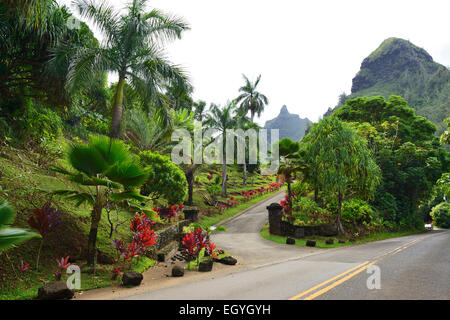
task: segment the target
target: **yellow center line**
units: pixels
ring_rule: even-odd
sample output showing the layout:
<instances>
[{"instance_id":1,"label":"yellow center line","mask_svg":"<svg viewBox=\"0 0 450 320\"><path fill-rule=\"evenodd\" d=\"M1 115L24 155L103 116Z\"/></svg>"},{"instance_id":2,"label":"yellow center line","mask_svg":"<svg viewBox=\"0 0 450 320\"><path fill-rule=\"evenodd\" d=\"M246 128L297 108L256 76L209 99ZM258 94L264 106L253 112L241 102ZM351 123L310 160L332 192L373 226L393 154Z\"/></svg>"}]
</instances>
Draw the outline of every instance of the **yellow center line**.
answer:
<instances>
[{"instance_id":1,"label":"yellow center line","mask_svg":"<svg viewBox=\"0 0 450 320\"><path fill-rule=\"evenodd\" d=\"M289 299L290 300L296 300L301 297L329 283L330 282L335 280L347 274L352 271L361 267L370 262L368 261L365 262L350 269L334 277L315 286Z\"/></svg>"},{"instance_id":2,"label":"yellow center line","mask_svg":"<svg viewBox=\"0 0 450 320\"><path fill-rule=\"evenodd\" d=\"M340 278L341 279L314 293L303 299L306 300L311 300L323 294L346 281L375 264L375 263L389 255L393 255L409 247L418 242L428 238L427 237L420 239L416 239L400 246L388 252L377 257L371 262L367 261L348 270L336 276L313 287L307 290L302 292L288 300L295 300L308 294L322 287L327 284ZM353 271L355 271L348 275L346 275Z\"/></svg>"},{"instance_id":3,"label":"yellow center line","mask_svg":"<svg viewBox=\"0 0 450 320\"><path fill-rule=\"evenodd\" d=\"M339 285L353 277L361 272L365 270L369 267L375 264L378 261L373 261L352 273L341 279L322 289L305 298L304 300L311 300L327 292L333 288Z\"/></svg>"}]
</instances>

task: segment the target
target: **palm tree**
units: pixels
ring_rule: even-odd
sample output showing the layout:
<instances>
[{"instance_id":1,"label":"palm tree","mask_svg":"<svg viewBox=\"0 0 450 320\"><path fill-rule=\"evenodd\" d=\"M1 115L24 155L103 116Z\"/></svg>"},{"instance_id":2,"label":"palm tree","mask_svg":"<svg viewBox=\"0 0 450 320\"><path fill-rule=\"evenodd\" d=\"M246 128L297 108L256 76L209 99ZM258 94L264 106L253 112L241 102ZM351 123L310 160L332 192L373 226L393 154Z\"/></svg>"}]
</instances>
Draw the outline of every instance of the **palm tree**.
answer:
<instances>
[{"instance_id":1,"label":"palm tree","mask_svg":"<svg viewBox=\"0 0 450 320\"><path fill-rule=\"evenodd\" d=\"M250 120L242 111L238 112L236 116L236 127L245 131L250 129L254 129L256 130L260 128L259 125L251 121ZM246 140L244 140L244 144L243 161L243 185L247 185L247 166L246 159L247 155L246 146L247 145ZM238 139L240 138L239 136Z\"/></svg>"},{"instance_id":2,"label":"palm tree","mask_svg":"<svg viewBox=\"0 0 450 320\"><path fill-rule=\"evenodd\" d=\"M206 102L202 100L198 100L200 101L194 102L195 114L195 119L201 122L203 119L203 114L206 110Z\"/></svg>"},{"instance_id":3,"label":"palm tree","mask_svg":"<svg viewBox=\"0 0 450 320\"><path fill-rule=\"evenodd\" d=\"M239 89L239 92L243 92L236 98L236 103L240 103L240 107L246 114L249 110L251 113L251 121L254 122L254 115L257 114L260 118L260 114L264 111L264 107L269 103L267 97L256 90L258 85L260 81L261 75L259 75L253 84L244 74L243 76L245 81L245 85Z\"/></svg>"},{"instance_id":4,"label":"palm tree","mask_svg":"<svg viewBox=\"0 0 450 320\"><path fill-rule=\"evenodd\" d=\"M57 172L63 174L71 181L76 183L80 186L80 190L70 190L66 189L50 191L50 193L62 196L69 200L76 201L77 206L86 202L92 206L91 217L91 223L88 241L88 248L87 263L95 269L96 259L96 245L97 235L103 209L111 201L120 201L132 199L144 202L149 199L139 194L138 188L144 184L148 177L148 169L144 169L128 150L126 146L121 140L117 140L106 137L96 137L92 136L88 144L80 144L70 147L67 159L72 169L67 170L61 167L52 167Z\"/></svg>"},{"instance_id":5,"label":"palm tree","mask_svg":"<svg viewBox=\"0 0 450 320\"><path fill-rule=\"evenodd\" d=\"M219 132L223 139L222 166L222 198L227 196L226 188L227 176L226 157L225 146L226 146L225 139L227 129L232 129L236 128L237 122L234 113L236 106L235 101L229 102L222 108L214 104L211 104L210 111L206 116L205 125Z\"/></svg>"},{"instance_id":6,"label":"palm tree","mask_svg":"<svg viewBox=\"0 0 450 320\"><path fill-rule=\"evenodd\" d=\"M163 87L173 85L181 88L188 85L188 81L180 67L172 64L166 60L161 46L165 41L181 37L181 33L188 29L188 25L180 18L167 15L156 9L145 12L147 0L133 0L126 7L127 12L123 16L105 1L97 2L93 0L76 0L75 2L81 16L92 21L103 36L104 40L103 44L96 49L80 47L73 49L69 45L62 48L59 53L55 53L55 58L59 55L71 55L71 62L67 78L67 85L69 89L74 90L78 87L87 86L95 75L102 72L111 72L118 75L118 82L114 93L111 129L110 135L115 138L119 137L122 117L122 107L125 83L127 83L137 91L143 100L152 100L160 109L165 107L166 103L162 101L160 93Z\"/></svg>"}]
</instances>

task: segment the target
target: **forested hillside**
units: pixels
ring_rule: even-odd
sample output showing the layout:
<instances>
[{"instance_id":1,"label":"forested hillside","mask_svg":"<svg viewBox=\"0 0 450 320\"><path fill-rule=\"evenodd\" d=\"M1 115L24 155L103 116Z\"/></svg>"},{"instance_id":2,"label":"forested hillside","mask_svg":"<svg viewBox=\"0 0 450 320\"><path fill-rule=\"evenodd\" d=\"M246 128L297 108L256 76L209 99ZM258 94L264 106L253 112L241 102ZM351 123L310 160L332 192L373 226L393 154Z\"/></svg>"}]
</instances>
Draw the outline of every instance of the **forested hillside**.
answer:
<instances>
[{"instance_id":1,"label":"forested hillside","mask_svg":"<svg viewBox=\"0 0 450 320\"><path fill-rule=\"evenodd\" d=\"M350 99L361 96L365 97L380 96L387 98L392 95L400 95L407 101L409 106L415 109L417 115L425 116L437 126L436 136L442 134L445 128L444 119L450 115L450 69L434 61L430 54L406 40L395 38L388 38L362 62L360 70L353 79L351 93L340 97L338 107L344 104L346 99ZM331 113L330 109L327 114Z\"/></svg>"}]
</instances>

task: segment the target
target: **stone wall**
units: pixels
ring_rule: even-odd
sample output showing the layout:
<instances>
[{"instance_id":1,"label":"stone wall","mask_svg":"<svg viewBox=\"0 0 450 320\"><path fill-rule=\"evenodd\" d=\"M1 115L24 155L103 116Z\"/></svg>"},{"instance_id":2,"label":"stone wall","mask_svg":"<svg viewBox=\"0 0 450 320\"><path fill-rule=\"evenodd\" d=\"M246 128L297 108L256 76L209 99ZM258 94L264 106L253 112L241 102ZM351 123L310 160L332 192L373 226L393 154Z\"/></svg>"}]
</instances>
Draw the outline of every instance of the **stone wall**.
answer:
<instances>
[{"instance_id":1,"label":"stone wall","mask_svg":"<svg viewBox=\"0 0 450 320\"><path fill-rule=\"evenodd\" d=\"M158 251L159 250L170 244L170 243L174 241L178 241L179 236L182 231L184 226L188 226L191 222L188 220L182 220L171 226L162 230L156 231L156 233L157 237L155 247Z\"/></svg>"},{"instance_id":2,"label":"stone wall","mask_svg":"<svg viewBox=\"0 0 450 320\"><path fill-rule=\"evenodd\" d=\"M272 234L282 236L297 238L301 238L318 235L319 236L334 236L338 234L336 226L331 224L324 224L313 226L296 226L286 221L282 221L282 208L278 203L273 203L267 207L269 218L269 232Z\"/></svg>"}]
</instances>

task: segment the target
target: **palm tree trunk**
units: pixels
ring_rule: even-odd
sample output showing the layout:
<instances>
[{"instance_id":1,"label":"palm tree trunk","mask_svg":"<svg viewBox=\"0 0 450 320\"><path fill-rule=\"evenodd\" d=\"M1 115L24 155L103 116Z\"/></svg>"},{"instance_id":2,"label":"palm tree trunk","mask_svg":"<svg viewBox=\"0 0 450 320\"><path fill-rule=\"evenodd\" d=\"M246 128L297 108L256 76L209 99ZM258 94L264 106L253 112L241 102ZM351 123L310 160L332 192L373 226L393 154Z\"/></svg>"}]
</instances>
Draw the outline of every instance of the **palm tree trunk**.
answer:
<instances>
[{"instance_id":1,"label":"palm tree trunk","mask_svg":"<svg viewBox=\"0 0 450 320\"><path fill-rule=\"evenodd\" d=\"M246 161L245 150L244 148L243 164L243 184L244 186L247 185L247 174Z\"/></svg>"},{"instance_id":2,"label":"palm tree trunk","mask_svg":"<svg viewBox=\"0 0 450 320\"><path fill-rule=\"evenodd\" d=\"M285 181L287 182L288 191L289 201L288 199L289 207L292 208L292 198L291 185L292 181L290 180Z\"/></svg>"},{"instance_id":3,"label":"palm tree trunk","mask_svg":"<svg viewBox=\"0 0 450 320\"><path fill-rule=\"evenodd\" d=\"M336 224L338 231L339 234L343 234L344 232L343 226L341 221L342 207L343 198L341 192L339 192L338 195L338 210L337 215Z\"/></svg>"},{"instance_id":4,"label":"palm tree trunk","mask_svg":"<svg viewBox=\"0 0 450 320\"><path fill-rule=\"evenodd\" d=\"M97 236L99 223L100 223L103 206L102 201L103 203L103 196L102 191L100 185L97 188L97 195L95 203L93 209L91 213L91 223L88 241L88 245L87 264L95 270L96 258L97 254L96 245Z\"/></svg>"},{"instance_id":5,"label":"palm tree trunk","mask_svg":"<svg viewBox=\"0 0 450 320\"><path fill-rule=\"evenodd\" d=\"M185 174L187 180L188 186L188 198L187 205L191 206L193 203L193 192L194 176L193 172L189 171Z\"/></svg>"},{"instance_id":6,"label":"palm tree trunk","mask_svg":"<svg viewBox=\"0 0 450 320\"><path fill-rule=\"evenodd\" d=\"M227 183L227 172L225 152L223 152L222 161L222 197L224 197L224 199L227 195L226 185Z\"/></svg>"},{"instance_id":7,"label":"palm tree trunk","mask_svg":"<svg viewBox=\"0 0 450 320\"><path fill-rule=\"evenodd\" d=\"M119 81L117 85L114 99L113 104L113 110L111 127L110 134L111 138L119 138L122 116L123 93L124 89L125 81L125 77L119 77Z\"/></svg>"}]
</instances>

